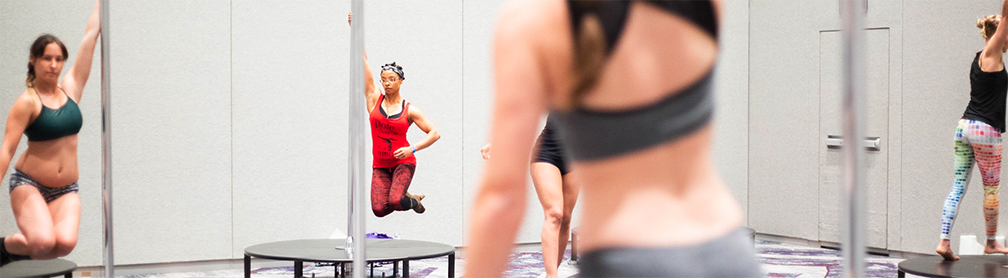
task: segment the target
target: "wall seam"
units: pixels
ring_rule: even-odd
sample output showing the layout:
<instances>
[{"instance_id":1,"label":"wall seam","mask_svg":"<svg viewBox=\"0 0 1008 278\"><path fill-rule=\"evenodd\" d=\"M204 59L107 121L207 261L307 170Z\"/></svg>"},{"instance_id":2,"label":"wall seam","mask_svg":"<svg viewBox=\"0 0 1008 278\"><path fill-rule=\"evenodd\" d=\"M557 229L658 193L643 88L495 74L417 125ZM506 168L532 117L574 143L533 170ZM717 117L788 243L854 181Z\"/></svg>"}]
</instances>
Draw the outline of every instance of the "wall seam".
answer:
<instances>
[{"instance_id":1,"label":"wall seam","mask_svg":"<svg viewBox=\"0 0 1008 278\"><path fill-rule=\"evenodd\" d=\"M746 61L747 102L746 133L747 140L746 147L746 204L746 217L747 227L752 227L752 218L750 214L752 204L751 191L751 168L749 164L751 163L751 156L750 158L752 144L751 131L751 122L752 114L751 107L752 103L751 72L751 12L752 0L749 0L747 4L747 41Z\"/></svg>"},{"instance_id":2,"label":"wall seam","mask_svg":"<svg viewBox=\"0 0 1008 278\"><path fill-rule=\"evenodd\" d=\"M903 127L903 110L902 108L905 103L903 96L904 87L903 84L904 77L905 49L903 28L905 20L905 1L900 2L901 17L899 25L900 25L900 56L900 90L899 121L899 135L900 139L899 150L900 148L899 157L899 182L898 186L899 192L899 208L897 209L899 212L898 227L898 234L900 235L896 243L896 248L890 248L895 249L903 250L902 239L902 219L903 221L902 212L903 184L903 165L902 161L903 147L902 143Z\"/></svg>"},{"instance_id":3,"label":"wall seam","mask_svg":"<svg viewBox=\"0 0 1008 278\"><path fill-rule=\"evenodd\" d=\"M233 39L233 9L234 5L233 0L229 1L229 80L230 128L230 142L230 154L231 158L230 163L231 167L230 171L231 207L231 258L235 257L234 249L235 247L235 241L234 226L235 222L234 203L235 202L234 189L234 121L233 86Z\"/></svg>"},{"instance_id":4,"label":"wall seam","mask_svg":"<svg viewBox=\"0 0 1008 278\"><path fill-rule=\"evenodd\" d=\"M466 94L464 93L465 89L465 67L466 63L465 46L465 0L460 1L461 5L462 15L460 19L462 21L461 28L461 46L462 54L461 77L462 85L461 104L462 120L461 118L462 130L461 135L462 149L461 158L462 156L461 186L461 195L462 199L461 204L461 211L466 212L465 208L466 204L465 169L467 153L466 134L465 128L466 124L465 101ZM462 219L457 223L462 223L460 230L462 233L459 246L464 244L466 232L465 229L466 225L467 213L462 213Z\"/></svg>"}]
</instances>

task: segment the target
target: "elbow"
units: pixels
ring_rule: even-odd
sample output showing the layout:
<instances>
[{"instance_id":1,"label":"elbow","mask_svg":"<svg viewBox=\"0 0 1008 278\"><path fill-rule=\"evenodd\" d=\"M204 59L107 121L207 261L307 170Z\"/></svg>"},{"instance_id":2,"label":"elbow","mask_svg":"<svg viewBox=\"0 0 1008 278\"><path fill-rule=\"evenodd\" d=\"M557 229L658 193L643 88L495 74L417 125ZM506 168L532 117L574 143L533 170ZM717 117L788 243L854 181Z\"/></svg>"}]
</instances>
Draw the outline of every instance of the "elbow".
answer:
<instances>
[{"instance_id":1,"label":"elbow","mask_svg":"<svg viewBox=\"0 0 1008 278\"><path fill-rule=\"evenodd\" d=\"M431 131L432 143L438 141L441 137L441 136L438 130L436 129L434 129Z\"/></svg>"},{"instance_id":2,"label":"elbow","mask_svg":"<svg viewBox=\"0 0 1008 278\"><path fill-rule=\"evenodd\" d=\"M520 222L524 212L525 204L525 191L523 186L518 186L517 180L484 180L482 188L477 196L474 206L484 207L493 219L501 220L508 219L515 219Z\"/></svg>"},{"instance_id":3,"label":"elbow","mask_svg":"<svg viewBox=\"0 0 1008 278\"><path fill-rule=\"evenodd\" d=\"M13 156L16 151L16 146L12 147L5 147L1 150L0 151L0 163L9 164Z\"/></svg>"}]
</instances>

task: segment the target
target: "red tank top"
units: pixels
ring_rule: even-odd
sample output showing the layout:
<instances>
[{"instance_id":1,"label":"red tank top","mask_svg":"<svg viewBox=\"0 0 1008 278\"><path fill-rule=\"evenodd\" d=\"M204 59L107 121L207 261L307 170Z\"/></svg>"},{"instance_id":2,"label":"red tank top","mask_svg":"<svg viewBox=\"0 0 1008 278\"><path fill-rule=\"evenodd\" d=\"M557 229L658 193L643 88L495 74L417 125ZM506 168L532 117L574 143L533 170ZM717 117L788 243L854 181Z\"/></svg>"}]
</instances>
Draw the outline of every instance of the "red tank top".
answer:
<instances>
[{"instance_id":1,"label":"red tank top","mask_svg":"<svg viewBox=\"0 0 1008 278\"><path fill-rule=\"evenodd\" d=\"M408 112L409 106L408 102L403 101L402 111L398 115L394 115L390 118L384 115L382 105L384 95L382 95L369 115L371 128L373 149L373 168L391 168L402 163L410 163L416 166L416 159L414 155L410 154L407 158L400 160L394 157L394 151L400 148L410 146L406 138L406 134L411 124L409 120Z\"/></svg>"}]
</instances>

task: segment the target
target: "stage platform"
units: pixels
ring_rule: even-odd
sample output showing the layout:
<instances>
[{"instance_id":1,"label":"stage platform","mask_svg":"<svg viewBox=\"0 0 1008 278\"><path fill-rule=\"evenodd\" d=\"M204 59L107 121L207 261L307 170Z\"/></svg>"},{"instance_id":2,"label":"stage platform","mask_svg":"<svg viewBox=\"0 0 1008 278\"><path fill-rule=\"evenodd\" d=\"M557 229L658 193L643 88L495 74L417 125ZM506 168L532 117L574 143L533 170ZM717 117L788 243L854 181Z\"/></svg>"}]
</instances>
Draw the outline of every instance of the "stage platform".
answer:
<instances>
[{"instance_id":1,"label":"stage platform","mask_svg":"<svg viewBox=\"0 0 1008 278\"><path fill-rule=\"evenodd\" d=\"M36 278L62 276L66 278L72 278L72 273L77 267L76 263L61 259L55 259L51 260L27 260L12 262L0 268L0 277L5 278Z\"/></svg>"},{"instance_id":2,"label":"stage platform","mask_svg":"<svg viewBox=\"0 0 1008 278\"><path fill-rule=\"evenodd\" d=\"M244 264L244 278L251 278L251 257L275 260L294 261L295 278L303 277L302 269L304 262L328 262L335 263L338 268L354 261L341 249L345 244L343 239L313 239L311 240L298 240L284 241L255 245L245 249ZM379 262L393 262L398 266L398 262L402 262L402 277L409 277L409 261L420 259L448 256L448 277L454 277L455 261L455 247L439 243L412 240L390 239L366 239L366 261L370 263Z\"/></svg>"}]
</instances>

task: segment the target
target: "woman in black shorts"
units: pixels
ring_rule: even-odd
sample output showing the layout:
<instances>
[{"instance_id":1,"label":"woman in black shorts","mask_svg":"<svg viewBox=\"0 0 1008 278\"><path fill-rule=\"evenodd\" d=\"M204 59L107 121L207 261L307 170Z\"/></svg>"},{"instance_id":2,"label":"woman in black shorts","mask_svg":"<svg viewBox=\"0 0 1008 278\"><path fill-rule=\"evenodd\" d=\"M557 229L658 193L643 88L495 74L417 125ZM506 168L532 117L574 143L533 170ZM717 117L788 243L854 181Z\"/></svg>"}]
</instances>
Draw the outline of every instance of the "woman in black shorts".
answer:
<instances>
[{"instance_id":1,"label":"woman in black shorts","mask_svg":"<svg viewBox=\"0 0 1008 278\"><path fill-rule=\"evenodd\" d=\"M540 202L543 207L545 218L541 234L543 261L547 278L558 277L557 271L560 263L563 259L570 233L571 215L578 197L579 189L569 174L569 169L563 154L563 149L555 129L555 125L548 121L537 141L538 150L530 166L530 173ZM489 144L481 150L484 159L488 159L490 154Z\"/></svg>"}]
</instances>

